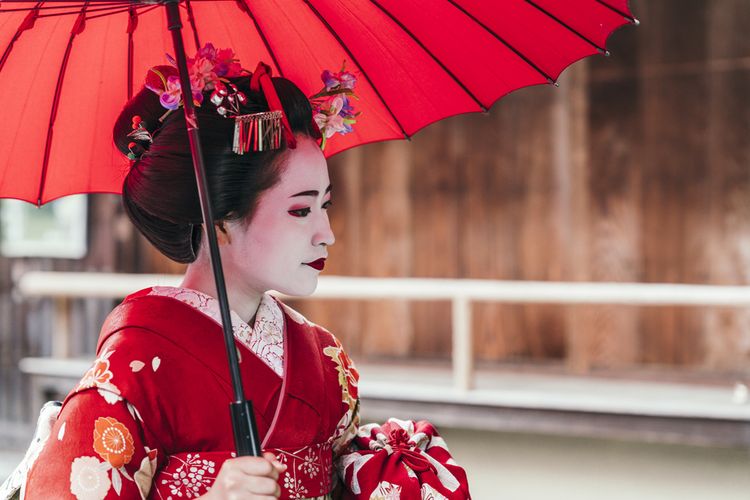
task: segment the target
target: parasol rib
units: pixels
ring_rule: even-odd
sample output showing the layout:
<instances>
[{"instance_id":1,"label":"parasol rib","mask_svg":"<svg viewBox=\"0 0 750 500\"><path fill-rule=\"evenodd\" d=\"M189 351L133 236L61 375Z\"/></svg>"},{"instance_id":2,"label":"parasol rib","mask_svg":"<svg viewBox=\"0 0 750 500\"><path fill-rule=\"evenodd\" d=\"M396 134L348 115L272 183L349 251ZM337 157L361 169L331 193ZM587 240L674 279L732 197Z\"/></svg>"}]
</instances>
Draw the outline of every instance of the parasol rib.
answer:
<instances>
[{"instance_id":1,"label":"parasol rib","mask_svg":"<svg viewBox=\"0 0 750 500\"><path fill-rule=\"evenodd\" d=\"M129 101L132 97L133 93L134 73L134 46L133 35L138 25L138 14L132 6L129 10L129 16L127 30L128 39L127 54L127 100Z\"/></svg>"},{"instance_id":2,"label":"parasol rib","mask_svg":"<svg viewBox=\"0 0 750 500\"><path fill-rule=\"evenodd\" d=\"M258 33L278 72L280 76L284 76L280 65L264 33L246 0L236 0L238 7L248 15L254 24Z\"/></svg>"},{"instance_id":3,"label":"parasol rib","mask_svg":"<svg viewBox=\"0 0 750 500\"><path fill-rule=\"evenodd\" d=\"M487 112L488 109L449 68L433 54L433 52L426 47L423 42L419 39L399 20L390 12L386 9L376 0L370 0L370 2L380 9L384 13L420 46L463 90L480 108L482 112Z\"/></svg>"},{"instance_id":4,"label":"parasol rib","mask_svg":"<svg viewBox=\"0 0 750 500\"><path fill-rule=\"evenodd\" d=\"M81 10L78 18L71 29L71 33L68 42L64 55L57 81L50 116L44 153L40 183L37 198L37 206L41 207L44 188L45 187L50 155L54 125L56 118L62 86L68 62L75 37L85 29L85 16L89 1L88 0Z\"/></svg>"},{"instance_id":5,"label":"parasol rib","mask_svg":"<svg viewBox=\"0 0 750 500\"><path fill-rule=\"evenodd\" d=\"M98 12L103 12L105 13L94 16L87 16L88 19L114 14L121 12L126 12L128 9L124 3L120 4L113 4L108 7L96 8L87 9L87 13ZM55 17L78 14L78 10L69 10L71 11L48 13L39 14L39 18ZM146 6L143 5L137 8L142 8Z\"/></svg>"},{"instance_id":6,"label":"parasol rib","mask_svg":"<svg viewBox=\"0 0 750 500\"><path fill-rule=\"evenodd\" d=\"M601 47L597 44L560 19L556 16L537 4L532 0L526 0L526 2L534 7L567 29L592 46L598 51L608 57L610 53L605 48Z\"/></svg>"},{"instance_id":7,"label":"parasol rib","mask_svg":"<svg viewBox=\"0 0 750 500\"><path fill-rule=\"evenodd\" d=\"M36 7L29 12L20 25L4 51L2 56L0 59L0 71L1 71L12 49L14 44L18 39L22 33L32 27L35 21L38 17L38 7L41 6L42 2L38 2Z\"/></svg>"},{"instance_id":8,"label":"parasol rib","mask_svg":"<svg viewBox=\"0 0 750 500\"><path fill-rule=\"evenodd\" d=\"M503 38L492 30L492 29L469 12L465 8L458 4L453 0L448 0L448 2L461 11L468 17L499 41L545 78L549 84L556 84L556 80L549 75L537 65L529 58L522 53Z\"/></svg>"},{"instance_id":9,"label":"parasol rib","mask_svg":"<svg viewBox=\"0 0 750 500\"><path fill-rule=\"evenodd\" d=\"M201 46L200 40L191 4L191 0L185 0L185 6L187 13L187 17L193 33L194 41L196 46L196 50L200 50Z\"/></svg>"},{"instance_id":10,"label":"parasol rib","mask_svg":"<svg viewBox=\"0 0 750 500\"><path fill-rule=\"evenodd\" d=\"M95 19L100 17L104 17L125 12L129 12L131 8L125 8L118 10L111 10L104 13L91 16L86 16L86 20ZM134 9L143 9L141 13L145 13L158 7L158 5L152 6L146 9L147 5L142 5ZM94 10L89 10L90 13ZM40 16L43 17L48 17L46 16Z\"/></svg>"},{"instance_id":11,"label":"parasol rib","mask_svg":"<svg viewBox=\"0 0 750 500\"><path fill-rule=\"evenodd\" d=\"M38 6L32 7L8 8L0 8L0 13L17 12L36 10L70 9L72 9L68 14L73 14L78 13L78 8L82 7L84 3L82 1L80 5L66 3L66 5L62 5L40 6L42 2L38 2ZM97 5L112 5L108 8L116 8L133 3L127 1L119 0L115 0L111 2L97 2ZM47 0L48 4L51 0Z\"/></svg>"},{"instance_id":12,"label":"parasol rib","mask_svg":"<svg viewBox=\"0 0 750 500\"><path fill-rule=\"evenodd\" d=\"M598 3L627 19L631 24L637 25L640 23L638 19L628 13L624 12L617 8L602 0L594 0Z\"/></svg>"},{"instance_id":13,"label":"parasol rib","mask_svg":"<svg viewBox=\"0 0 750 500\"><path fill-rule=\"evenodd\" d=\"M319 12L311 3L310 0L303 0L306 5L307 5L329 32L337 41L341 47L349 56L360 71L399 128L406 139L410 141L410 136L406 131L387 103L369 77L365 69L359 63L357 59L335 31Z\"/></svg>"}]
</instances>

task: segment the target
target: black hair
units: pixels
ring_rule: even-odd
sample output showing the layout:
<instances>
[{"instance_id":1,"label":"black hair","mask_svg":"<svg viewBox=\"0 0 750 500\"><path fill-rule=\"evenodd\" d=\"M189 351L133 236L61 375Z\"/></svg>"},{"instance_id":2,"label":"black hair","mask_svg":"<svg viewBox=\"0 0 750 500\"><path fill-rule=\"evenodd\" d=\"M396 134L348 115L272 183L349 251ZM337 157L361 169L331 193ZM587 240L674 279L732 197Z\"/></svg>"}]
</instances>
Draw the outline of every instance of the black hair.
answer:
<instances>
[{"instance_id":1,"label":"black hair","mask_svg":"<svg viewBox=\"0 0 750 500\"><path fill-rule=\"evenodd\" d=\"M163 254L176 262L189 263L196 259L201 241L202 217L183 111L180 107L168 114L161 123L159 119L167 111L161 105L157 94L145 87L127 103L116 121L113 132L114 142L120 151L127 155L133 116L139 115L153 136L153 142L138 160L134 161L123 183L122 196L125 211L138 230ZM261 194L278 182L282 166L279 158L287 149L284 140L281 149L237 155L232 150L234 120L220 116L206 94L201 107L196 108L200 129L199 135L203 153L209 192L215 223L226 220L250 219ZM289 80L275 76L272 81L294 134L315 137L310 103L300 89ZM269 110L263 93L249 91L249 76L231 80L248 97L241 109L242 114Z\"/></svg>"}]
</instances>

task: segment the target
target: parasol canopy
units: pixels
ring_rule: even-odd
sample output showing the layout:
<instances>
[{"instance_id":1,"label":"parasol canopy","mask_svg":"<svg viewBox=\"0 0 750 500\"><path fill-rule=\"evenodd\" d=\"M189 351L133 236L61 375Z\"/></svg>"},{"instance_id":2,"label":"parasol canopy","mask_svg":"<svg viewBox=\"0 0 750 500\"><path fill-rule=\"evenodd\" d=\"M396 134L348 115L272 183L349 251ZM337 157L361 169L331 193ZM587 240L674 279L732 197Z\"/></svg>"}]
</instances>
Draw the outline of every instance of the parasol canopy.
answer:
<instances>
[{"instance_id":1,"label":"parasol canopy","mask_svg":"<svg viewBox=\"0 0 750 500\"><path fill-rule=\"evenodd\" d=\"M525 86L554 83L565 67L586 56L605 53L607 38L616 28L635 22L626 0L409 0L181 0L186 53L191 54L208 41L219 47L231 47L248 70L262 60L271 66L274 73L294 81L308 96L320 90L322 70L338 71L343 64L358 77L356 109L362 112L352 133L329 140L325 152L327 156L364 143L407 138L432 122L457 114L487 111L501 96ZM0 128L0 197L20 199L39 205L73 193L119 193L129 164L112 145L111 127L126 100L141 88L148 68L167 63L165 54L174 52L164 9L154 1L77 1L1 2L0 7L0 93L4 98Z\"/></svg>"}]
</instances>

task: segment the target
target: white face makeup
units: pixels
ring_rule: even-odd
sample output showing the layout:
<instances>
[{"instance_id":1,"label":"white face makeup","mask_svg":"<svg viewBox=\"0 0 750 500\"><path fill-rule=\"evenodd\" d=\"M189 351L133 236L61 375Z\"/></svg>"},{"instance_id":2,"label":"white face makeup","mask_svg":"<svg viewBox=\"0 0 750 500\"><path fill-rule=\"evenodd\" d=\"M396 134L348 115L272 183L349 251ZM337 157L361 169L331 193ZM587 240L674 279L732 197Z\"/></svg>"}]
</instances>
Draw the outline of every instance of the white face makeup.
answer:
<instances>
[{"instance_id":1,"label":"white face makeup","mask_svg":"<svg viewBox=\"0 0 750 500\"><path fill-rule=\"evenodd\" d=\"M272 289L288 295L304 296L313 293L317 285L319 270L307 264L327 258L327 247L333 244L335 239L331 229L327 212L331 197L330 184L326 160L318 145L309 137L298 137L297 148L288 151L282 160L285 164L280 175L279 182L261 195L251 222L245 227L241 221L234 221L225 225L232 243L222 245L221 250L226 277L243 288L248 288L261 293Z\"/></svg>"}]
</instances>

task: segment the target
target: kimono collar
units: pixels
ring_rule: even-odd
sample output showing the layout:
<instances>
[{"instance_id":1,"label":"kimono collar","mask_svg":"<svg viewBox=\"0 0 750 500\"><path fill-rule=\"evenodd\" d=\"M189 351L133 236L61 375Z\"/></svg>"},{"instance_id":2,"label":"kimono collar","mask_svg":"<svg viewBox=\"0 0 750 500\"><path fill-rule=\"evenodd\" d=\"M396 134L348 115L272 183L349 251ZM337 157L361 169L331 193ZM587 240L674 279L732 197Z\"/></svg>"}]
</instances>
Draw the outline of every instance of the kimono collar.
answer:
<instances>
[{"instance_id":1,"label":"kimono collar","mask_svg":"<svg viewBox=\"0 0 750 500\"><path fill-rule=\"evenodd\" d=\"M277 301L269 294L264 293L257 311L254 323L252 327L247 323L234 311L230 311L234 336L241 343L269 366L278 376L283 376L284 334L284 322L282 309ZM194 308L210 318L220 325L221 319L218 300L202 292L186 288L165 286L155 286L150 289L148 295L167 296L180 301Z\"/></svg>"}]
</instances>

